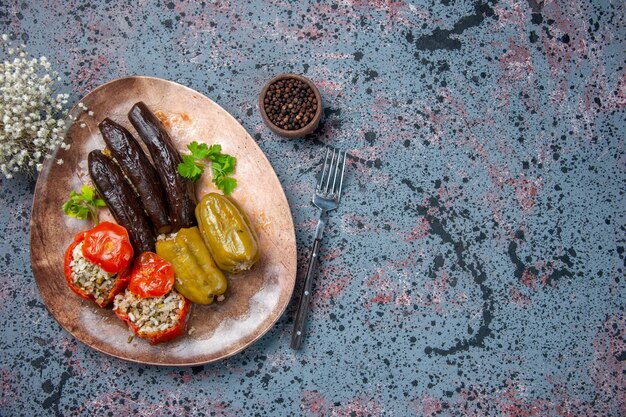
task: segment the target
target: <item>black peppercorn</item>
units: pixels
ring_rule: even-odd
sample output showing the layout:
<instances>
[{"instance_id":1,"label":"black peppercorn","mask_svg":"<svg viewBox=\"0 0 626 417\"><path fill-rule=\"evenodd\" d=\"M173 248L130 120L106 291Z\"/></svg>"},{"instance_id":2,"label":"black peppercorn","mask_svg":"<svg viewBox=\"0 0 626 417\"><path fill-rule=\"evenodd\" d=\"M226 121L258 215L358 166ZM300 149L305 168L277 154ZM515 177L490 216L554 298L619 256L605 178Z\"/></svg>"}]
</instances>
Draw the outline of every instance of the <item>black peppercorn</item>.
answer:
<instances>
[{"instance_id":1,"label":"black peppercorn","mask_svg":"<svg viewBox=\"0 0 626 417\"><path fill-rule=\"evenodd\" d=\"M313 120L317 111L317 102L314 92L309 85L304 82L297 79L288 78L276 81L270 85L263 100L264 108L266 114L269 119L274 125L286 130L297 130L306 127L309 121Z\"/></svg>"}]
</instances>

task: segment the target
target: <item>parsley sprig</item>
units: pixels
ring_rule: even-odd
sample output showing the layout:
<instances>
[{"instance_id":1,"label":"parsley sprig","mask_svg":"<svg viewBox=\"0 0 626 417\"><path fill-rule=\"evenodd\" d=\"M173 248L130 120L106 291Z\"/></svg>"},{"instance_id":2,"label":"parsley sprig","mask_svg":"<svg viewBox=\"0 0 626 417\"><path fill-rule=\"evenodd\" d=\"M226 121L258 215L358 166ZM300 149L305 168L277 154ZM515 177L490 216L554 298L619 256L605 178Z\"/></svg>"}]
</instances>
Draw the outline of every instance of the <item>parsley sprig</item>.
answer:
<instances>
[{"instance_id":1,"label":"parsley sprig","mask_svg":"<svg viewBox=\"0 0 626 417\"><path fill-rule=\"evenodd\" d=\"M91 186L83 185L80 193L73 190L70 193L69 200L64 203L62 207L65 214L78 219L83 220L90 216L94 224L98 225L98 218L97 213L99 209L106 206L105 202Z\"/></svg>"},{"instance_id":2,"label":"parsley sprig","mask_svg":"<svg viewBox=\"0 0 626 417\"><path fill-rule=\"evenodd\" d=\"M212 182L226 195L230 195L236 187L237 183L236 179L230 176L234 171L236 163L236 158L230 155L221 153L221 145L215 144L209 146L194 141L187 146L191 154L182 156L183 162L178 165L178 171L184 177L196 181L200 178L204 171L205 165L204 160L208 159L211 163L211 168L213 177Z\"/></svg>"}]
</instances>

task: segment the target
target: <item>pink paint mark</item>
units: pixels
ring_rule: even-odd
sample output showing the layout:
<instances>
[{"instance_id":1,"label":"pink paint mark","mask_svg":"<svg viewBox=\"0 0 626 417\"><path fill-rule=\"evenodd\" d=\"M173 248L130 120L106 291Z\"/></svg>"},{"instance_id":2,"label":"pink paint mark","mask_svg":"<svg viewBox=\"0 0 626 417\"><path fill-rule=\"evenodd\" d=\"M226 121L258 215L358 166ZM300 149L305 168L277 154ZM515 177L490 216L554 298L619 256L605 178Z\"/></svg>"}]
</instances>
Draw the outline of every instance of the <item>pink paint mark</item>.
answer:
<instances>
[{"instance_id":1,"label":"pink paint mark","mask_svg":"<svg viewBox=\"0 0 626 417\"><path fill-rule=\"evenodd\" d=\"M517 178L512 178L505 181L505 183L514 187L516 197L521 208L526 213L530 212L535 204L537 190L543 188L542 179L530 180L526 179L523 175Z\"/></svg>"},{"instance_id":2,"label":"pink paint mark","mask_svg":"<svg viewBox=\"0 0 626 417\"><path fill-rule=\"evenodd\" d=\"M622 73L617 82L615 90L615 94L611 95L607 101L607 103L611 109L617 109L621 108L626 107L626 73Z\"/></svg>"},{"instance_id":3,"label":"pink paint mark","mask_svg":"<svg viewBox=\"0 0 626 417\"><path fill-rule=\"evenodd\" d=\"M332 416L343 417L354 417L377 416L382 415L383 411L382 407L372 400L358 396L348 401L344 406L340 405L331 405L323 395L318 390L304 390L302 393L302 401L300 407L302 411L308 415L312 415L318 417L328 417Z\"/></svg>"},{"instance_id":4,"label":"pink paint mark","mask_svg":"<svg viewBox=\"0 0 626 417\"><path fill-rule=\"evenodd\" d=\"M443 405L442 401L430 395L426 394L419 398L414 402L415 406L415 411L419 416L428 417L433 417L438 415L443 409Z\"/></svg>"},{"instance_id":5,"label":"pink paint mark","mask_svg":"<svg viewBox=\"0 0 626 417\"><path fill-rule=\"evenodd\" d=\"M72 354L68 356L65 356L67 366L72 368L79 373L83 373L86 372L86 368L82 366L80 359L77 354L78 350L78 342L74 339L64 334L57 338L58 342L56 346L62 353L69 352Z\"/></svg>"},{"instance_id":6,"label":"pink paint mark","mask_svg":"<svg viewBox=\"0 0 626 417\"><path fill-rule=\"evenodd\" d=\"M523 295L521 291L514 287L515 286L509 285L509 295L512 303L519 307L524 308L528 307L528 306L532 305L532 301L529 296Z\"/></svg>"},{"instance_id":7,"label":"pink paint mark","mask_svg":"<svg viewBox=\"0 0 626 417\"><path fill-rule=\"evenodd\" d=\"M343 407L334 407L332 414L333 416L346 417L368 417L381 416L383 412L382 407L372 400L360 398L354 398Z\"/></svg>"},{"instance_id":8,"label":"pink paint mark","mask_svg":"<svg viewBox=\"0 0 626 417\"><path fill-rule=\"evenodd\" d=\"M443 313L443 305L445 298L446 291L448 287L448 270L442 270L437 273L437 278L426 285L426 289L430 289L431 295L431 304L435 306L435 311L439 313Z\"/></svg>"},{"instance_id":9,"label":"pink paint mark","mask_svg":"<svg viewBox=\"0 0 626 417\"><path fill-rule=\"evenodd\" d=\"M535 288L535 282L537 279L537 274L527 268L525 268L522 274L521 282L527 287L533 289Z\"/></svg>"},{"instance_id":10,"label":"pink paint mark","mask_svg":"<svg viewBox=\"0 0 626 417\"><path fill-rule=\"evenodd\" d=\"M596 392L604 399L608 400L607 409L610 405L614 412L617 410L619 415L626 415L626 361L617 359L626 351L626 339L622 336L626 334L626 317L622 316L611 315L604 324L594 339L593 346L593 361L590 371L591 378L596 388Z\"/></svg>"},{"instance_id":11,"label":"pink paint mark","mask_svg":"<svg viewBox=\"0 0 626 417\"><path fill-rule=\"evenodd\" d=\"M11 19L11 29L7 32L17 34L22 33L22 28L21 21L18 17L20 10L18 1L13 1L11 5L10 4L9 14L12 18ZM21 40L18 39L15 43L17 44L21 43Z\"/></svg>"},{"instance_id":12,"label":"pink paint mark","mask_svg":"<svg viewBox=\"0 0 626 417\"><path fill-rule=\"evenodd\" d=\"M572 69L571 65L572 61L577 68L586 58L589 48L587 44L588 38L586 31L586 14L580 2L574 1L562 3L550 1L545 3L542 12L545 18L552 18L556 23L550 27L551 37L543 36L543 44L546 51L546 55L552 74L557 75L563 73L567 73ZM569 43L561 42L561 37L566 33L571 38Z\"/></svg>"},{"instance_id":13,"label":"pink paint mark","mask_svg":"<svg viewBox=\"0 0 626 417\"><path fill-rule=\"evenodd\" d=\"M437 193L439 197L440 204L449 209L456 204L458 204L458 200L462 195L460 186L456 184L448 184L450 185L440 187Z\"/></svg>"},{"instance_id":14,"label":"pink paint mark","mask_svg":"<svg viewBox=\"0 0 626 417\"><path fill-rule=\"evenodd\" d=\"M388 260L387 263L388 267L394 270L404 270L416 268L417 262L415 254L411 253L406 258L402 258L395 260Z\"/></svg>"},{"instance_id":15,"label":"pink paint mark","mask_svg":"<svg viewBox=\"0 0 626 417\"><path fill-rule=\"evenodd\" d=\"M354 235L367 233L372 230L372 227L368 217L364 215L360 215L353 213L348 213L342 216L342 225L344 230L348 233Z\"/></svg>"},{"instance_id":16,"label":"pink paint mark","mask_svg":"<svg viewBox=\"0 0 626 417\"><path fill-rule=\"evenodd\" d=\"M385 12L385 19L387 24L397 24L407 26L414 26L413 19L413 13L419 12L412 5L404 1L374 0L352 0L351 2L353 7L357 10L370 13L372 18L374 17L372 11L381 12ZM421 15L423 16L425 12L421 10Z\"/></svg>"},{"instance_id":17,"label":"pink paint mark","mask_svg":"<svg viewBox=\"0 0 626 417\"><path fill-rule=\"evenodd\" d=\"M364 306L369 311L373 305L377 303L382 303L384 304L392 302L395 285L386 275L385 270L378 268L370 279L366 281L366 286L375 290L375 295L369 299L365 301Z\"/></svg>"},{"instance_id":18,"label":"pink paint mark","mask_svg":"<svg viewBox=\"0 0 626 417\"><path fill-rule=\"evenodd\" d=\"M522 28L526 25L527 16L526 9L527 11L527 6L523 0L508 0L494 6L495 13L499 18L493 22L500 28L514 26L512 25Z\"/></svg>"},{"instance_id":19,"label":"pink paint mark","mask_svg":"<svg viewBox=\"0 0 626 417\"><path fill-rule=\"evenodd\" d=\"M219 417L232 417L240 415L241 410L234 409L219 400L203 396L197 396L183 402L180 398L180 393L169 391L161 390L161 395L153 402L140 396L135 400L130 393L120 390L108 391L86 401L76 412L76 415L81 415L87 411L89 415L101 415L111 412L115 415L125 416L130 415L141 417L149 417L165 415L185 415L194 414L200 410L211 409L211 415Z\"/></svg>"},{"instance_id":20,"label":"pink paint mark","mask_svg":"<svg viewBox=\"0 0 626 417\"><path fill-rule=\"evenodd\" d=\"M327 95L336 96L343 94L343 84L339 82L330 80L313 80L324 95L329 94Z\"/></svg>"},{"instance_id":21,"label":"pink paint mark","mask_svg":"<svg viewBox=\"0 0 626 417\"><path fill-rule=\"evenodd\" d=\"M544 400L527 400L519 397L519 395L517 391L513 389L508 389L497 400L499 409L503 416L510 417L540 417L545 415L551 408L549 402Z\"/></svg>"},{"instance_id":22,"label":"pink paint mark","mask_svg":"<svg viewBox=\"0 0 626 417\"><path fill-rule=\"evenodd\" d=\"M366 307L368 310L373 304L380 303L385 304L391 302L392 300L392 295L390 294L386 294L378 293L378 294L371 298L367 304Z\"/></svg>"},{"instance_id":23,"label":"pink paint mark","mask_svg":"<svg viewBox=\"0 0 626 417\"><path fill-rule=\"evenodd\" d=\"M297 230L306 230L311 231L315 230L315 228L317 224L317 220L313 219L311 219L306 221L298 223L295 225Z\"/></svg>"},{"instance_id":24,"label":"pink paint mark","mask_svg":"<svg viewBox=\"0 0 626 417\"><path fill-rule=\"evenodd\" d=\"M424 237L428 236L430 226L428 222L424 217L420 216L417 226L413 227L410 232L402 238L406 242L408 242L424 238Z\"/></svg>"},{"instance_id":25,"label":"pink paint mark","mask_svg":"<svg viewBox=\"0 0 626 417\"><path fill-rule=\"evenodd\" d=\"M325 397L317 391L304 390L302 393L302 397L301 410L311 413L315 416L321 417L328 416L329 410L329 406L326 401Z\"/></svg>"},{"instance_id":26,"label":"pink paint mark","mask_svg":"<svg viewBox=\"0 0 626 417\"><path fill-rule=\"evenodd\" d=\"M396 306L408 306L412 304L412 302L411 298L409 294L405 292L402 292L401 294L396 297L395 302Z\"/></svg>"},{"instance_id":27,"label":"pink paint mark","mask_svg":"<svg viewBox=\"0 0 626 417\"><path fill-rule=\"evenodd\" d=\"M558 109L563 105L566 99L569 92L568 87L568 80L565 78L561 78L558 82L557 86L550 92L548 98L550 102L555 107L555 111L559 111Z\"/></svg>"},{"instance_id":28,"label":"pink paint mark","mask_svg":"<svg viewBox=\"0 0 626 417\"><path fill-rule=\"evenodd\" d=\"M95 59L90 62L86 62L83 66L78 69L72 77L72 83L77 91L85 90L88 91L92 90L98 83L102 75L108 67L109 61L105 55L99 54ZM82 61L82 58L78 59Z\"/></svg>"},{"instance_id":29,"label":"pink paint mark","mask_svg":"<svg viewBox=\"0 0 626 417\"><path fill-rule=\"evenodd\" d=\"M6 369L0 369L0 387L2 388L0 398L0 406L7 408L6 407L14 403L17 398L17 393L14 387L18 380L22 379L16 375L11 371Z\"/></svg>"},{"instance_id":30,"label":"pink paint mark","mask_svg":"<svg viewBox=\"0 0 626 417\"><path fill-rule=\"evenodd\" d=\"M501 82L519 81L527 79L534 72L530 51L526 45L518 45L513 40L509 40L509 44L506 53L499 58L499 64L504 73L504 78Z\"/></svg>"},{"instance_id":31,"label":"pink paint mark","mask_svg":"<svg viewBox=\"0 0 626 417\"><path fill-rule=\"evenodd\" d=\"M494 219L504 230L506 236L514 236L514 231L512 225L506 221L502 211L502 204L497 194L493 192L489 192L484 195L484 199L488 208L491 210Z\"/></svg>"},{"instance_id":32,"label":"pink paint mark","mask_svg":"<svg viewBox=\"0 0 626 417\"><path fill-rule=\"evenodd\" d=\"M327 261L335 259L339 257L342 253L341 249L336 248L334 249L333 249L321 256L320 255L320 259L323 261Z\"/></svg>"},{"instance_id":33,"label":"pink paint mark","mask_svg":"<svg viewBox=\"0 0 626 417\"><path fill-rule=\"evenodd\" d=\"M330 270L339 271L343 271L343 268L335 267L331 268L327 267L320 270L320 275L324 277L322 282L318 285L322 288L319 288L314 299L314 305L327 304L330 300L337 299L352 280L352 275L346 274L338 276L329 276Z\"/></svg>"}]
</instances>

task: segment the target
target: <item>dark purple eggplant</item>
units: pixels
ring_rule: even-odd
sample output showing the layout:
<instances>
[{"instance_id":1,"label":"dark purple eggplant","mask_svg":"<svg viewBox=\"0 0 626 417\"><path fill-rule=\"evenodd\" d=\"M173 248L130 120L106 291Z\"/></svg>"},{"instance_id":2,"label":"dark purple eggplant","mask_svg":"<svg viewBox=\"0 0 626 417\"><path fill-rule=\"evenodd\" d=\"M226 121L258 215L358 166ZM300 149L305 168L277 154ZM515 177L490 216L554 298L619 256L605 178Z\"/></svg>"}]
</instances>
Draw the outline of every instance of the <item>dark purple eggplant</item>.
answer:
<instances>
[{"instance_id":1,"label":"dark purple eggplant","mask_svg":"<svg viewBox=\"0 0 626 417\"><path fill-rule=\"evenodd\" d=\"M132 244L136 254L148 251L155 252L155 237L152 226L143 209L140 199L127 181L119 166L110 158L106 156L99 150L89 152L88 159L89 174L98 191L105 201L117 223L127 229Z\"/></svg>"},{"instance_id":2,"label":"dark purple eggplant","mask_svg":"<svg viewBox=\"0 0 626 417\"><path fill-rule=\"evenodd\" d=\"M122 126L109 119L105 118L99 125L100 130L111 154L134 187L142 202L145 210L158 233L169 233L171 229L163 187L157 173L139 144L129 131Z\"/></svg>"},{"instance_id":3,"label":"dark purple eggplant","mask_svg":"<svg viewBox=\"0 0 626 417\"><path fill-rule=\"evenodd\" d=\"M148 148L166 194L173 231L194 226L196 224L195 213L196 202L193 182L181 176L178 171L178 165L182 162L182 158L174 146L170 136L160 121L142 101L134 105L128 115L129 119L139 135Z\"/></svg>"}]
</instances>

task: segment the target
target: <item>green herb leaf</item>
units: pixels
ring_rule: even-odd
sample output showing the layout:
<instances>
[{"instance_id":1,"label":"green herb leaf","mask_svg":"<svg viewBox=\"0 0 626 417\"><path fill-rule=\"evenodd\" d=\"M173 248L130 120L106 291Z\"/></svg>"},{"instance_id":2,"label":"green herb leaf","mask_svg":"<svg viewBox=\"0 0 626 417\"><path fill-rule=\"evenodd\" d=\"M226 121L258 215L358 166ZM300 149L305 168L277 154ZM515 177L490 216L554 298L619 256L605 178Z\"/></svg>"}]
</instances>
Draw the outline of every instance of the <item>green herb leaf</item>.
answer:
<instances>
[{"instance_id":1,"label":"green herb leaf","mask_svg":"<svg viewBox=\"0 0 626 417\"><path fill-rule=\"evenodd\" d=\"M237 181L235 178L229 177L224 177L222 180L221 185L219 186L223 191L225 195L230 195L233 191L237 185Z\"/></svg>"},{"instance_id":2,"label":"green herb leaf","mask_svg":"<svg viewBox=\"0 0 626 417\"><path fill-rule=\"evenodd\" d=\"M209 149L206 144L202 143L203 144L198 144L198 142L194 141L187 146L190 151L191 151L192 155L195 159L201 159L199 160L206 158L209 154Z\"/></svg>"},{"instance_id":3,"label":"green herb leaf","mask_svg":"<svg viewBox=\"0 0 626 417\"><path fill-rule=\"evenodd\" d=\"M64 203L62 207L65 214L78 219L83 220L90 216L95 224L98 224L97 212L99 208L106 206L105 201L100 198L94 189L87 185L82 185L80 194L72 189L69 195L69 200Z\"/></svg>"},{"instance_id":4,"label":"green herb leaf","mask_svg":"<svg viewBox=\"0 0 626 417\"><path fill-rule=\"evenodd\" d=\"M221 154L221 145L217 144L214 144L209 147L209 158L212 160L217 157Z\"/></svg>"},{"instance_id":5,"label":"green herb leaf","mask_svg":"<svg viewBox=\"0 0 626 417\"><path fill-rule=\"evenodd\" d=\"M191 154L189 155L183 155L183 162L178 165L178 172L184 177L196 181L200 178L204 170L203 160L207 159L211 161L211 168L213 176L212 182L227 195L231 194L238 182L233 178L228 176L234 172L236 164L236 158L230 155L221 153L221 145L217 144L209 146L194 141L187 146Z\"/></svg>"},{"instance_id":6,"label":"green herb leaf","mask_svg":"<svg viewBox=\"0 0 626 417\"><path fill-rule=\"evenodd\" d=\"M201 176L203 172L203 165L197 162L193 155L183 155L183 162L178 165L178 171L180 175L186 178L192 179L193 181L197 181Z\"/></svg>"},{"instance_id":7,"label":"green herb leaf","mask_svg":"<svg viewBox=\"0 0 626 417\"><path fill-rule=\"evenodd\" d=\"M83 185L81 188L82 197L87 201L92 200L93 198L94 190L90 187L86 185Z\"/></svg>"}]
</instances>

